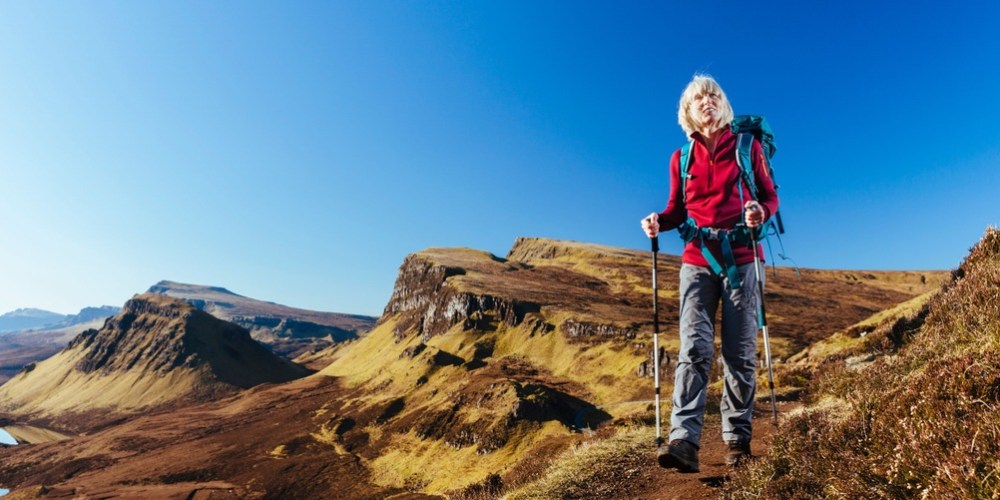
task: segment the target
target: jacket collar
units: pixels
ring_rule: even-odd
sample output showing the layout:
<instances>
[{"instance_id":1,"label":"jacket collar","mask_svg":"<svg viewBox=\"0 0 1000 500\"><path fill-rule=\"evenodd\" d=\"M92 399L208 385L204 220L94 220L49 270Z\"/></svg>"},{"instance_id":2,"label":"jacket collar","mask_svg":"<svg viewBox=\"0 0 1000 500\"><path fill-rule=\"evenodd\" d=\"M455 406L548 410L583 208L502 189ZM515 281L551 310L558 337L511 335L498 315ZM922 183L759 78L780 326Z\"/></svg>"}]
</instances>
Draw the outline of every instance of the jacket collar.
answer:
<instances>
[{"instance_id":1,"label":"jacket collar","mask_svg":"<svg viewBox=\"0 0 1000 500\"><path fill-rule=\"evenodd\" d=\"M716 147L722 144L726 141L730 139L733 134L728 126L724 126ZM706 145L705 139L700 132L695 132L691 135L691 139L705 147Z\"/></svg>"}]
</instances>

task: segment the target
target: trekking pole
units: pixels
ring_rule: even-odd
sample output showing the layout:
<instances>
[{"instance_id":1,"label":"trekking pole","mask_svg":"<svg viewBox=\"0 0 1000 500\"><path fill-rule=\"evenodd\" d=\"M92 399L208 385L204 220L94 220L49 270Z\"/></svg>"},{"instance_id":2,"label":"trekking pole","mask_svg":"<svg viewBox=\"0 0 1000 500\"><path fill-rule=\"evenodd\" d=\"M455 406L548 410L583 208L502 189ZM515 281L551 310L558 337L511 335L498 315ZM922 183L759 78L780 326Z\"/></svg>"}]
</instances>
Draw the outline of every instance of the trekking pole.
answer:
<instances>
[{"instance_id":1,"label":"trekking pole","mask_svg":"<svg viewBox=\"0 0 1000 500\"><path fill-rule=\"evenodd\" d=\"M653 264L652 269L653 305L653 340L654 358L655 412L656 437L655 440L656 447L661 445L665 442L661 435L660 387L659 368L659 358L658 337L659 333L658 310L657 262L658 249L658 237L655 236L651 238Z\"/></svg>"},{"instance_id":2,"label":"trekking pole","mask_svg":"<svg viewBox=\"0 0 1000 500\"><path fill-rule=\"evenodd\" d=\"M778 427L775 390L771 356L766 318L766 313L764 301L764 286L761 277L760 260L758 254L756 239L754 239L753 248L755 272L757 281L759 297L759 324L763 334L765 355L767 367L774 427Z\"/></svg>"}]
</instances>

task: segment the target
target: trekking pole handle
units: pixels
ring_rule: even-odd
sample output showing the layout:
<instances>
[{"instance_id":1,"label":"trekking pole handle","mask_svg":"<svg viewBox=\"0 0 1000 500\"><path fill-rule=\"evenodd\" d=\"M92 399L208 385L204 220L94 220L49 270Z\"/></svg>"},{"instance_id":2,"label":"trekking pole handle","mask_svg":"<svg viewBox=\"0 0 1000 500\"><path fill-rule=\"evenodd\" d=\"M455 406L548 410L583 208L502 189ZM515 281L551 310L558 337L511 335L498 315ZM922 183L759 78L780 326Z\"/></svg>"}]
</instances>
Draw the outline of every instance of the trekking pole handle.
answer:
<instances>
[{"instance_id":1,"label":"trekking pole handle","mask_svg":"<svg viewBox=\"0 0 1000 500\"><path fill-rule=\"evenodd\" d=\"M651 242L652 252L655 253L659 252L658 237L659 236L655 236L651 237Z\"/></svg>"}]
</instances>

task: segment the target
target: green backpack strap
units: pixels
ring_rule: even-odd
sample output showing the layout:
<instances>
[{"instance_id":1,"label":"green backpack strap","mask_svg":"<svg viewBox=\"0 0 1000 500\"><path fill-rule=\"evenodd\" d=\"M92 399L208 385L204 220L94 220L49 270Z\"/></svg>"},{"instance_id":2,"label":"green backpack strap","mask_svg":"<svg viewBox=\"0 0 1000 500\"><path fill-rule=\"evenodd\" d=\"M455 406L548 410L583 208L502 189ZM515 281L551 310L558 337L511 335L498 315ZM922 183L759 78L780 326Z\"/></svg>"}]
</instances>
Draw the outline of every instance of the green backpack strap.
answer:
<instances>
[{"instance_id":1,"label":"green backpack strap","mask_svg":"<svg viewBox=\"0 0 1000 500\"><path fill-rule=\"evenodd\" d=\"M751 133L740 133L737 137L737 153L736 158L740 171L740 183L737 188L739 193L742 208L743 202L743 195L742 184L746 185L751 197L754 201L758 201L759 192L757 186L752 163L752 149L754 137ZM767 238L770 228L772 224L772 220L768 220L759 229L749 232L752 236L746 239L747 246L753 248L756 243ZM741 215L741 222L737 225L744 227L742 221L743 216Z\"/></svg>"},{"instance_id":2,"label":"green backpack strap","mask_svg":"<svg viewBox=\"0 0 1000 500\"><path fill-rule=\"evenodd\" d=\"M775 189L779 187L776 182L771 161L776 151L774 134L768 122L763 116L755 115L741 115L735 117L731 124L731 133L738 135L749 134L759 142L763 153L767 161L766 167L771 178L775 183ZM753 141L748 141L752 143L746 145L745 160L738 158L744 171L744 178L755 200L757 199L756 185L754 179L750 154ZM785 233L780 209L773 216L778 234Z\"/></svg>"},{"instance_id":3,"label":"green backpack strap","mask_svg":"<svg viewBox=\"0 0 1000 500\"><path fill-rule=\"evenodd\" d=\"M737 160L743 181L747 186L753 200L758 200L758 192L752 164L752 154L753 136L748 133L740 133L737 137Z\"/></svg>"},{"instance_id":4,"label":"green backpack strap","mask_svg":"<svg viewBox=\"0 0 1000 500\"><path fill-rule=\"evenodd\" d=\"M679 159L680 167L681 188L682 192L682 199L686 207L687 196L686 195L686 184L690 176L689 172L691 159L692 142L689 142L683 146L682 146Z\"/></svg>"}]
</instances>

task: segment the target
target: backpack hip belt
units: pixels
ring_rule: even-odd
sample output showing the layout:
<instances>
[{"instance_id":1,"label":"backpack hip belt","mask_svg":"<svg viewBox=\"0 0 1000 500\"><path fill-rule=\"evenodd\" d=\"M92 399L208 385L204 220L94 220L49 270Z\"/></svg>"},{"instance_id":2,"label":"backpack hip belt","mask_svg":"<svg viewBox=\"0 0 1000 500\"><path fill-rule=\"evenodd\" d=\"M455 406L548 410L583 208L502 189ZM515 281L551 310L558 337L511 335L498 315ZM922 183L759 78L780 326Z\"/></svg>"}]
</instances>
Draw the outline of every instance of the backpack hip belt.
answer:
<instances>
[{"instance_id":1,"label":"backpack hip belt","mask_svg":"<svg viewBox=\"0 0 1000 500\"><path fill-rule=\"evenodd\" d=\"M732 249L734 244L751 248L756 252L755 244L757 240L757 236L754 231L741 222L730 229L725 229L706 227L698 227L694 219L690 217L677 228L681 238L686 244L697 239L703 256L709 264L714 273L720 276L724 275L728 278L733 289L740 289L741 281L734 255ZM718 261L705 244L706 240L720 241L724 266Z\"/></svg>"}]
</instances>

